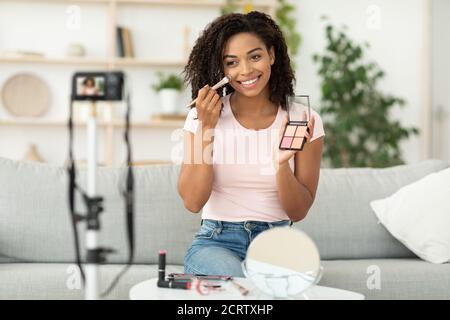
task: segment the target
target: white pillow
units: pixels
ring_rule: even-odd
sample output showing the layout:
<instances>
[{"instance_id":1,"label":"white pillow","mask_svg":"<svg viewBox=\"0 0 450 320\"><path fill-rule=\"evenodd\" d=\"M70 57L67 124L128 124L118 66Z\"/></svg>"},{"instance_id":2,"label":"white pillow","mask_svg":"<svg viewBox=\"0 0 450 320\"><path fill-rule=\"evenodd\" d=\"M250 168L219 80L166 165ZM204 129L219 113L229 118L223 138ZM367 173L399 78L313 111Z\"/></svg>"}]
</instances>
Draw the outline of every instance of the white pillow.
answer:
<instances>
[{"instance_id":1,"label":"white pillow","mask_svg":"<svg viewBox=\"0 0 450 320\"><path fill-rule=\"evenodd\" d=\"M438 172L430 174L419 180L403 187L389 197L382 199L369 202L372 208L380 221L392 235L422 259L434 263L444 263L450 261L450 168Z\"/></svg>"}]
</instances>

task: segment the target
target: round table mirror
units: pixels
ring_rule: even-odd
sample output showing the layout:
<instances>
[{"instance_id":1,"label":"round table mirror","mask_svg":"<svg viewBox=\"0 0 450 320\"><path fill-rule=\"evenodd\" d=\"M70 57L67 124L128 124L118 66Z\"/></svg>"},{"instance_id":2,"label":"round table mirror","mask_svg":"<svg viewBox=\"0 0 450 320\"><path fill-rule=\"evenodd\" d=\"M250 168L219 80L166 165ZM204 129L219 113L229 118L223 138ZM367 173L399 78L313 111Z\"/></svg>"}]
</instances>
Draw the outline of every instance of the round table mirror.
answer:
<instances>
[{"instance_id":1,"label":"round table mirror","mask_svg":"<svg viewBox=\"0 0 450 320\"><path fill-rule=\"evenodd\" d=\"M250 279L257 288L266 294L276 298L285 298L294 297L304 293L305 290L319 281L321 277L323 268L321 267L318 249L310 237L301 231L286 227L276 227L263 232L256 237L251 243L248 249L247 254L242 266L244 274Z\"/></svg>"}]
</instances>

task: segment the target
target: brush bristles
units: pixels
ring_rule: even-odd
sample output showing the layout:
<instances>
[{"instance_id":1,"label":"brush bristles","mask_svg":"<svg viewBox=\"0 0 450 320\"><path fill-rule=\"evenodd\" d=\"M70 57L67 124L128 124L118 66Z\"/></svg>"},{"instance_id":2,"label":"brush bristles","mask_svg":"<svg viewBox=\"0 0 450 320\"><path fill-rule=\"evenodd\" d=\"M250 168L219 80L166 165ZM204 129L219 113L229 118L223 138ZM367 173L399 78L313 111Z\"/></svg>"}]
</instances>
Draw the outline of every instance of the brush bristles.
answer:
<instances>
[{"instance_id":1,"label":"brush bristles","mask_svg":"<svg viewBox=\"0 0 450 320\"><path fill-rule=\"evenodd\" d=\"M231 77L230 75L226 75L223 79L213 86L212 89L216 90L217 89L230 82L231 81Z\"/></svg>"}]
</instances>

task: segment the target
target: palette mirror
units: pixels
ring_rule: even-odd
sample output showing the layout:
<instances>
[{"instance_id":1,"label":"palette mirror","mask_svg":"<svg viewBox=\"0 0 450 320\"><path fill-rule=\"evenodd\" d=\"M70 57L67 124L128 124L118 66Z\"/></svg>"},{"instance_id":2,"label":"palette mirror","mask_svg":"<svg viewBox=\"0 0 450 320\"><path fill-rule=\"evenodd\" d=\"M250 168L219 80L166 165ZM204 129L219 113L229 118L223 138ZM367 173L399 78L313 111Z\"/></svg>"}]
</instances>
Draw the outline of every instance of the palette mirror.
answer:
<instances>
[{"instance_id":1,"label":"palette mirror","mask_svg":"<svg viewBox=\"0 0 450 320\"><path fill-rule=\"evenodd\" d=\"M309 96L307 95L299 95L295 96L287 96L288 105L287 109L288 117L288 121L281 139L279 148L282 150L293 150L302 151L306 140L305 133L309 132L308 123L311 116Z\"/></svg>"}]
</instances>

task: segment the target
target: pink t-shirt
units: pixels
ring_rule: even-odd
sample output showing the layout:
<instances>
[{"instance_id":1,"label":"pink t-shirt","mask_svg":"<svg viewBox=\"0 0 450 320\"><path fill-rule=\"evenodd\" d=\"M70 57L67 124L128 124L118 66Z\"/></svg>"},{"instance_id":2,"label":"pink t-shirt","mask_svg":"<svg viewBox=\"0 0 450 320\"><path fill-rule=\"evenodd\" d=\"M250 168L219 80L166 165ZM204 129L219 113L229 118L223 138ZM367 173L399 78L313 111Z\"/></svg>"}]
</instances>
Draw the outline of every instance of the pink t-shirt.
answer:
<instances>
[{"instance_id":1,"label":"pink t-shirt","mask_svg":"<svg viewBox=\"0 0 450 320\"><path fill-rule=\"evenodd\" d=\"M204 206L202 212L202 219L209 219L234 222L241 221L261 221L270 222L290 219L282 207L278 196L276 180L276 171L273 159L273 151L279 148L279 131L283 121L287 116L287 112L280 107L275 120L268 128L257 130L244 128L235 118L230 105L230 94L221 98L224 107L214 131L213 162L214 179L210 198ZM193 107L187 116L184 127L185 130L195 133L198 127L197 110ZM312 108L311 115L315 117L315 124L312 141L325 135L321 118ZM289 162L291 168L294 173L294 156Z\"/></svg>"}]
</instances>

